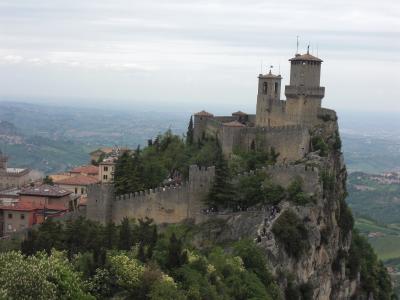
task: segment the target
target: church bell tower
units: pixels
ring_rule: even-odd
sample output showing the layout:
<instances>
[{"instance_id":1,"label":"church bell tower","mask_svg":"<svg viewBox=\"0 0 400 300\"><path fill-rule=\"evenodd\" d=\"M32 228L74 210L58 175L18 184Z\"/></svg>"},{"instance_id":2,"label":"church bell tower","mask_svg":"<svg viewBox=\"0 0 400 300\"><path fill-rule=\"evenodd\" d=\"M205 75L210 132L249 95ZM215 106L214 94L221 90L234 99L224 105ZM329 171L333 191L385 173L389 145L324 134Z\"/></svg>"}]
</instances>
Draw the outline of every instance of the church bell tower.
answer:
<instances>
[{"instance_id":1,"label":"church bell tower","mask_svg":"<svg viewBox=\"0 0 400 300\"><path fill-rule=\"evenodd\" d=\"M257 97L256 120L256 126L261 127L267 127L271 126L269 117L273 110L274 106L280 102L281 92L281 82L282 78L281 75L273 75L271 69L268 74L260 74L258 77L258 93Z\"/></svg>"}]
</instances>

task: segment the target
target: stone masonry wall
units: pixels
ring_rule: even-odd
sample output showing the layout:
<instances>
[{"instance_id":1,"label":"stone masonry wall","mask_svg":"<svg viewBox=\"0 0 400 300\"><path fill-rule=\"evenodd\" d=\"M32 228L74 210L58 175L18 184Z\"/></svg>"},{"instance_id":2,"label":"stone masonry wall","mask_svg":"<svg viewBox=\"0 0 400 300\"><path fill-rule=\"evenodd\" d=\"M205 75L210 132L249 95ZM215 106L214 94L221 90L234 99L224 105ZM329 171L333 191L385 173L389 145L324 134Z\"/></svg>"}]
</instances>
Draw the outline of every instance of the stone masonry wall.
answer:
<instances>
[{"instance_id":1,"label":"stone masonry wall","mask_svg":"<svg viewBox=\"0 0 400 300\"><path fill-rule=\"evenodd\" d=\"M169 223L178 223L188 219L193 219L197 224L206 220L211 217L202 213L204 208L203 201L207 194L211 186L215 171L214 167L204 168L200 168L196 166L190 166L189 180L183 184L178 186L162 187L115 197L114 194L113 186L109 184L98 184L90 186L88 190L87 218L104 223L111 221L119 224L124 217L134 218L138 219L147 217L153 219L156 224ZM281 185L286 188L296 177L302 177L304 185L303 188L305 192L316 193L320 190L320 185L318 171L312 168L307 168L303 165L276 165L264 167L261 171L267 172L273 182ZM239 176L249 176L255 172L252 172L240 174Z\"/></svg>"},{"instance_id":2,"label":"stone masonry wall","mask_svg":"<svg viewBox=\"0 0 400 300\"><path fill-rule=\"evenodd\" d=\"M251 127L233 127L223 126L219 137L224 154L228 156L237 148L248 151L253 143L263 148L268 151L272 148L279 154L278 161L282 162L295 161L301 159L309 151L310 137L309 131L304 127L297 125L293 126L286 126L269 128Z\"/></svg>"},{"instance_id":3,"label":"stone masonry wall","mask_svg":"<svg viewBox=\"0 0 400 300\"><path fill-rule=\"evenodd\" d=\"M189 219L201 220L201 213L203 200L211 185L215 171L214 167L204 168L200 168L196 166L191 166L189 170L189 180L181 185L164 187L142 191L115 197L112 185L97 184L93 185L88 188L87 218L104 223L111 221L119 224L124 217L135 218L143 218L148 217L153 219L155 223L159 224L164 223L177 223Z\"/></svg>"}]
</instances>

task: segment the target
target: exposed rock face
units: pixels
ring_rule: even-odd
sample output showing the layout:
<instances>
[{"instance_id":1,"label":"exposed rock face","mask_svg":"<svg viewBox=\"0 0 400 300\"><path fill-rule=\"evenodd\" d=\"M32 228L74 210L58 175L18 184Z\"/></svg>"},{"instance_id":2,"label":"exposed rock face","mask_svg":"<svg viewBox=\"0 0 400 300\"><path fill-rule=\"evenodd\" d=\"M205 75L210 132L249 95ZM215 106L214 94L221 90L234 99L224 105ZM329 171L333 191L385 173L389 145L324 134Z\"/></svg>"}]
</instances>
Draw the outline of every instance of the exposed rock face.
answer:
<instances>
[{"instance_id":1,"label":"exposed rock face","mask_svg":"<svg viewBox=\"0 0 400 300\"><path fill-rule=\"evenodd\" d=\"M218 241L231 241L248 237L252 237L264 251L273 272L280 278L288 278L281 274L291 274L297 284L309 283L313 288L313 299L350 299L357 289L357 280L351 280L346 277L345 262L342 258L349 250L351 242L351 226L347 225L346 221L352 223L352 220L345 220L345 212L340 211L345 206L341 203L346 195L346 178L347 174L340 149L340 142L337 131L337 121L330 120L323 123L312 132L313 136L323 141L327 147L319 152L310 153L304 160L296 164L318 170L319 180L313 183L313 191L306 191L314 194L314 202L303 206L296 205L291 201L286 200L279 205L278 212L274 212L271 208L265 207L260 210L243 212L224 216L223 215L215 216L216 219L225 219L225 226L216 228L212 231ZM301 219L307 230L309 248L300 257L296 258L288 254L283 244L276 239L271 229L282 213L288 210L292 211ZM285 279L281 279L282 288L286 285ZM307 181L307 177L302 179Z\"/></svg>"}]
</instances>

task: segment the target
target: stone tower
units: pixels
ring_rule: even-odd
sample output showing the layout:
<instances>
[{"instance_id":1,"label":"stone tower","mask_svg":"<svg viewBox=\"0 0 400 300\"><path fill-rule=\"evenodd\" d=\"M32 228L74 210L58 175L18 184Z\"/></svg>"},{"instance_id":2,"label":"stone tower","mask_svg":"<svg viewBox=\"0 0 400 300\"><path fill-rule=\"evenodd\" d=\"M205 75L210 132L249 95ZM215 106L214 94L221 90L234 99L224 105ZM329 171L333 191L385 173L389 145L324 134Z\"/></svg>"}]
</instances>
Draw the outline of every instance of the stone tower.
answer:
<instances>
[{"instance_id":1,"label":"stone tower","mask_svg":"<svg viewBox=\"0 0 400 300\"><path fill-rule=\"evenodd\" d=\"M2 154L1 150L0 149L0 173L6 173L7 171L7 163L8 157Z\"/></svg>"},{"instance_id":2,"label":"stone tower","mask_svg":"<svg viewBox=\"0 0 400 300\"><path fill-rule=\"evenodd\" d=\"M273 75L271 69L267 75L260 74L258 78L259 79L258 84L257 107L256 110L256 126L261 127L267 127L275 125L273 120L271 120L271 116L275 113L276 110L280 110L279 106L280 102L281 90L281 83L282 77L279 75Z\"/></svg>"},{"instance_id":3,"label":"stone tower","mask_svg":"<svg viewBox=\"0 0 400 300\"><path fill-rule=\"evenodd\" d=\"M325 92L325 88L320 86L320 80L322 60L312 55L307 50L307 53L302 55L296 54L294 58L290 59L291 64L290 85L285 86L285 94L287 99L286 110L289 123L297 124L312 125L316 122L321 105L321 102Z\"/></svg>"}]
</instances>

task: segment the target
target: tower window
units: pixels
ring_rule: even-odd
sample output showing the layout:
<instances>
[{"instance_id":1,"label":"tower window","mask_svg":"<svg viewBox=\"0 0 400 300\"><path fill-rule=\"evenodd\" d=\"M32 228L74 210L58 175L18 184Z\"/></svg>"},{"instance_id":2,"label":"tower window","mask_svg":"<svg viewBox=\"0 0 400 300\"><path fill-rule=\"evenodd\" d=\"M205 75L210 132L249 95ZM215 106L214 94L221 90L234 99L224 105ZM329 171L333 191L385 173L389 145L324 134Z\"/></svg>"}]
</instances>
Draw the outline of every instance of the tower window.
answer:
<instances>
[{"instance_id":1,"label":"tower window","mask_svg":"<svg viewBox=\"0 0 400 300\"><path fill-rule=\"evenodd\" d=\"M278 89L279 87L278 82L275 82L274 87L275 95L278 95Z\"/></svg>"},{"instance_id":2,"label":"tower window","mask_svg":"<svg viewBox=\"0 0 400 300\"><path fill-rule=\"evenodd\" d=\"M268 91L268 83L266 82L264 82L263 87L263 91L266 95Z\"/></svg>"}]
</instances>

